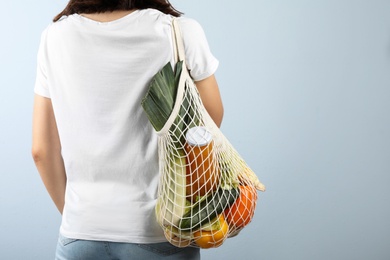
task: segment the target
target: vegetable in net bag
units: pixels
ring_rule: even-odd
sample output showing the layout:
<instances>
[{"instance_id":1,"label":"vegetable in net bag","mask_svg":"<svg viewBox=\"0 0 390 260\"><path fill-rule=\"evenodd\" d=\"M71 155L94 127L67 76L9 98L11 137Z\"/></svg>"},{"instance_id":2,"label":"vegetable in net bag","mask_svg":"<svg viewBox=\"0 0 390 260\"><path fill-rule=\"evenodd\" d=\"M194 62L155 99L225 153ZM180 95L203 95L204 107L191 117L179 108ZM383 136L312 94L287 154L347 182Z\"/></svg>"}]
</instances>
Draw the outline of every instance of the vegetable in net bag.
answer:
<instances>
[{"instance_id":1,"label":"vegetable in net bag","mask_svg":"<svg viewBox=\"0 0 390 260\"><path fill-rule=\"evenodd\" d=\"M220 246L228 237L235 235L252 220L255 210L257 198L257 190L264 191L264 186L229 142L211 118L203 105L196 87L186 68L183 45L177 22L174 18L173 23L174 41L176 46L175 50L178 60L173 71L170 62L154 77L142 102L142 106L158 135L159 166L161 175L158 190L158 197L156 205L156 217L168 241L172 244L179 247L194 246L204 248L211 248Z\"/></svg>"}]
</instances>

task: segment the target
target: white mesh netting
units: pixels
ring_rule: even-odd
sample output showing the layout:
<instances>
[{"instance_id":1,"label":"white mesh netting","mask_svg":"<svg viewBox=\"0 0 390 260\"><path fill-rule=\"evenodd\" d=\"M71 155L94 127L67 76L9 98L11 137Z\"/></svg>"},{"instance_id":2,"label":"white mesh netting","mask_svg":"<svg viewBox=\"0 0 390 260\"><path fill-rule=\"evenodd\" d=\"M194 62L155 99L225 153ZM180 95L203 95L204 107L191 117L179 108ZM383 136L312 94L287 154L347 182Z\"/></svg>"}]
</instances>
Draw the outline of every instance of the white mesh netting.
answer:
<instances>
[{"instance_id":1,"label":"white mesh netting","mask_svg":"<svg viewBox=\"0 0 390 260\"><path fill-rule=\"evenodd\" d=\"M194 246L204 248L219 247L226 238L235 235L250 222L254 215L257 198L257 190L264 191L264 186L225 137L210 117L203 105L196 88L187 71L184 71L180 81L178 92L173 111L163 129L159 133L159 159L161 177L158 189L158 198L156 206L156 216L169 242L178 247Z\"/></svg>"}]
</instances>

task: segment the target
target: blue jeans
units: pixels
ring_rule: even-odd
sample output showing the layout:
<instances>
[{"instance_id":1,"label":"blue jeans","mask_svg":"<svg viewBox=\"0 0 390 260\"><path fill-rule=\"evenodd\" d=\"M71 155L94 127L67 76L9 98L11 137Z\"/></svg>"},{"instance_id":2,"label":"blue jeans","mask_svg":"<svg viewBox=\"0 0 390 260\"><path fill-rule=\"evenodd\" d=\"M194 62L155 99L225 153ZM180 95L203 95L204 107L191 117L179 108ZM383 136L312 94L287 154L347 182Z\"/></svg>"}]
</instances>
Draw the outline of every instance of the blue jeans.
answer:
<instances>
[{"instance_id":1,"label":"blue jeans","mask_svg":"<svg viewBox=\"0 0 390 260\"><path fill-rule=\"evenodd\" d=\"M94 241L73 239L67 238L60 235L58 241L56 252L56 260L156 260L160 259L175 260L183 259L184 260L200 260L200 250L194 247L178 248L167 242L162 243L146 244L121 243L113 242Z\"/></svg>"}]
</instances>

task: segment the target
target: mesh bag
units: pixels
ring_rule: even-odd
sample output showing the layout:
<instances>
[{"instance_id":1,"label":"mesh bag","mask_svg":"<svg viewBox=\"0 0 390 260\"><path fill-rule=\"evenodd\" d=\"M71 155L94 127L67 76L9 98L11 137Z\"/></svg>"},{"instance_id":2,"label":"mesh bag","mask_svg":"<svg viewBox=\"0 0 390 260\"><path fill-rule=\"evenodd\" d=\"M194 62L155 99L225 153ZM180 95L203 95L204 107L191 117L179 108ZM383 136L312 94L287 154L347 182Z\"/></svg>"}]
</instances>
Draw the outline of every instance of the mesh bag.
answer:
<instances>
[{"instance_id":1,"label":"mesh bag","mask_svg":"<svg viewBox=\"0 0 390 260\"><path fill-rule=\"evenodd\" d=\"M174 18L173 27L175 48L175 55L178 60L173 72L172 66L168 64L154 77L142 105L158 135L159 166L161 175L158 190L158 197L156 205L156 217L168 241L172 244L179 247L194 246L204 248L219 247L225 239L235 235L250 222L254 215L257 198L257 190L264 191L264 186L225 137L209 115L203 105L196 87L185 66L184 50L179 28Z\"/></svg>"}]
</instances>

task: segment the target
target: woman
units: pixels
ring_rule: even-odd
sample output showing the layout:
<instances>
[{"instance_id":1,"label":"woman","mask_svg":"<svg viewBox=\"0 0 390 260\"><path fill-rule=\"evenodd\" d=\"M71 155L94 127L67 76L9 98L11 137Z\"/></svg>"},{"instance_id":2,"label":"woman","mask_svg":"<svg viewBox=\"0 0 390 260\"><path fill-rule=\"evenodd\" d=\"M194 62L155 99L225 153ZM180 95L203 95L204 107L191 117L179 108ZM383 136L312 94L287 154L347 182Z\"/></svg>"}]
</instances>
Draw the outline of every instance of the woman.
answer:
<instances>
[{"instance_id":1,"label":"woman","mask_svg":"<svg viewBox=\"0 0 390 260\"><path fill-rule=\"evenodd\" d=\"M38 170L51 198L62 215L62 221L55 259L162 259L200 259L199 248L176 248L168 243L155 219L154 212L159 175L158 168L156 135L140 105L152 76L168 62L174 62L171 34L171 18L181 16L167 0L71 0L63 11L54 18L54 22L42 34L39 52L33 116L33 140L32 153ZM218 62L211 53L202 29L198 23L191 19L180 17L179 22L186 51L187 65L199 91L205 106L218 126L222 123L223 109L217 83L214 76Z\"/></svg>"}]
</instances>

